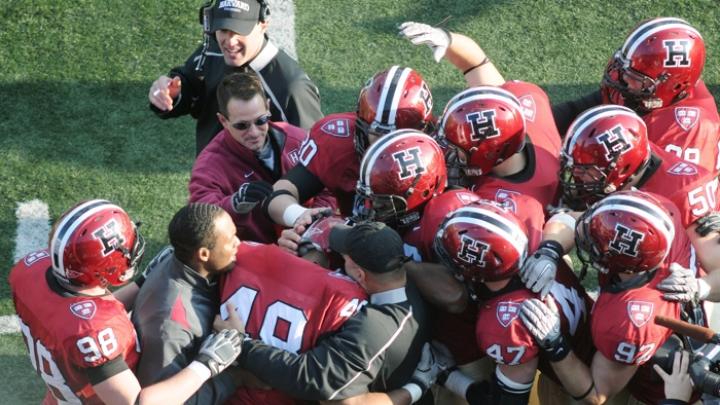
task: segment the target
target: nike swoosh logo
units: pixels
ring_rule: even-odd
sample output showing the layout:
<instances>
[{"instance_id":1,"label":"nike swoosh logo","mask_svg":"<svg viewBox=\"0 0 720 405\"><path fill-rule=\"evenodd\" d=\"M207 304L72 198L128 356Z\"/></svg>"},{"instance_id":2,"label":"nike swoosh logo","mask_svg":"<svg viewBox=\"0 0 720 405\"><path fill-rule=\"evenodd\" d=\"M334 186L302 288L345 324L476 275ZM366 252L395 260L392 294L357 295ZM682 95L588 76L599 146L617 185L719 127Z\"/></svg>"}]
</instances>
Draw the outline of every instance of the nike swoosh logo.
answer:
<instances>
[{"instance_id":1,"label":"nike swoosh logo","mask_svg":"<svg viewBox=\"0 0 720 405\"><path fill-rule=\"evenodd\" d=\"M245 178L248 178L254 174L254 171L251 171L245 174L244 175Z\"/></svg>"}]
</instances>

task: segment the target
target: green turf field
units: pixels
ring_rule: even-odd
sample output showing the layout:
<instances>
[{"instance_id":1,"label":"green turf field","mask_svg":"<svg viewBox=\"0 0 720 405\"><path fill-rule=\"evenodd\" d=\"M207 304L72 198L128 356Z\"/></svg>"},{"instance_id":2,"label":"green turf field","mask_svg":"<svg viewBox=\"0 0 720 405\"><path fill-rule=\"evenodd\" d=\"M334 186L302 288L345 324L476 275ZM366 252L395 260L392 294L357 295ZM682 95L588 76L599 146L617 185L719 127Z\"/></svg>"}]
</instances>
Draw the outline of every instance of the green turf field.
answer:
<instances>
[{"instance_id":1,"label":"green turf field","mask_svg":"<svg viewBox=\"0 0 720 405\"><path fill-rule=\"evenodd\" d=\"M5 0L0 7L0 135L0 272L4 281L12 264L16 229L15 204L37 198L49 203L51 218L81 199L106 198L117 202L145 224L142 229L149 243L148 260L166 242L165 229L170 217L187 199L186 185L194 155L194 122L189 118L161 122L147 109L147 91L154 78L183 61L201 40L197 16L200 0L171 1ZM506 77L536 82L545 88L555 103L596 89L608 58L636 22L653 16L679 16L688 20L703 34L708 51L704 79L716 96L720 93L720 32L717 28L720 12L715 0L674 1L628 0L596 1L364 0L300 0L295 2L297 50L302 65L320 87L325 114L353 109L358 90L370 75L393 64L406 64L422 72L434 93L436 114L440 113L446 101L464 85L462 78L447 62L435 64L427 47L415 47L397 37L395 25L408 19L435 24L450 16L444 26L476 39ZM0 403L38 403L43 393L40 380L32 376L19 336L1 336L0 341ZM7 283L0 283L0 316L13 313Z\"/></svg>"}]
</instances>

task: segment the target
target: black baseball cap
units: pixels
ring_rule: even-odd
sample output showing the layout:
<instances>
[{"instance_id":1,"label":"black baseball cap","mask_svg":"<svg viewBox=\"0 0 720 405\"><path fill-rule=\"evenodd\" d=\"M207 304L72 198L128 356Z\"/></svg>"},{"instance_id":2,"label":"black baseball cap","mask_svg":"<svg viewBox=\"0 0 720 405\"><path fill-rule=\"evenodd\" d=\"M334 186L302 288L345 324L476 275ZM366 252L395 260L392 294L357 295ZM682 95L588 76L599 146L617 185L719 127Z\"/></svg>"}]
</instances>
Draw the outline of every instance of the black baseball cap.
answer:
<instances>
[{"instance_id":1,"label":"black baseball cap","mask_svg":"<svg viewBox=\"0 0 720 405\"><path fill-rule=\"evenodd\" d=\"M250 34L253 29L260 19L260 3L256 0L219 0L213 7L210 20L210 31L214 32L221 29L229 30L244 36Z\"/></svg>"},{"instance_id":2,"label":"black baseball cap","mask_svg":"<svg viewBox=\"0 0 720 405\"><path fill-rule=\"evenodd\" d=\"M364 222L354 226L342 225L336 226L331 230L329 240L330 248L339 253L348 255L356 263L364 269L374 273L386 273L397 269L409 260L404 254L402 239L396 231L380 222Z\"/></svg>"}]
</instances>

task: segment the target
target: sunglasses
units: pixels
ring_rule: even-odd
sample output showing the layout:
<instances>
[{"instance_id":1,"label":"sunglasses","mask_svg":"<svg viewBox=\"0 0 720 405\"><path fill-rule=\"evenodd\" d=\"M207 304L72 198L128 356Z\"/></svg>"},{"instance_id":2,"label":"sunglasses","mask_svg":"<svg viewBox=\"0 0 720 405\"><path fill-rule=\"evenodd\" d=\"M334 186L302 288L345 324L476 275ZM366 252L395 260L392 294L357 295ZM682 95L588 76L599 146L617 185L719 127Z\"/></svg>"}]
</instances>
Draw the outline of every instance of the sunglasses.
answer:
<instances>
[{"instance_id":1,"label":"sunglasses","mask_svg":"<svg viewBox=\"0 0 720 405\"><path fill-rule=\"evenodd\" d=\"M270 114L260 116L253 121L240 121L232 124L232 127L238 130L243 131L249 129L253 124L258 127L267 124L270 119Z\"/></svg>"}]
</instances>

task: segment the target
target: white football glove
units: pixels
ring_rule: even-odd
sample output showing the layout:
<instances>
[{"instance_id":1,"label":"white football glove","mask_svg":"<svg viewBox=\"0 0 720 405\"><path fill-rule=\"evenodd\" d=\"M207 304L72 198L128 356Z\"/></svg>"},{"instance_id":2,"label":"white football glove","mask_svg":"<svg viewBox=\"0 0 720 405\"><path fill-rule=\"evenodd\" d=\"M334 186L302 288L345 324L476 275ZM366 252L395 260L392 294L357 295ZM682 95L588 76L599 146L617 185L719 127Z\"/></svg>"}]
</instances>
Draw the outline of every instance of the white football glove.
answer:
<instances>
[{"instance_id":1,"label":"white football glove","mask_svg":"<svg viewBox=\"0 0 720 405\"><path fill-rule=\"evenodd\" d=\"M553 299L549 298L549 305L547 305L539 299L529 299L524 301L522 305L520 315L521 319L536 341L550 361L557 361L561 360L570 352L570 348L561 331L561 321L558 309Z\"/></svg>"},{"instance_id":2,"label":"white football glove","mask_svg":"<svg viewBox=\"0 0 720 405\"><path fill-rule=\"evenodd\" d=\"M541 298L545 298L551 289L555 279L559 262L563 252L562 247L557 241L548 240L542 242L534 253L527 258L520 271L521 280L525 283L526 287L536 293L539 293Z\"/></svg>"},{"instance_id":3,"label":"white football glove","mask_svg":"<svg viewBox=\"0 0 720 405\"><path fill-rule=\"evenodd\" d=\"M204 340L196 357L195 360L205 365L211 371L211 377L218 375L230 365L241 353L243 336L236 329L225 329L215 334L211 334Z\"/></svg>"},{"instance_id":4,"label":"white football glove","mask_svg":"<svg viewBox=\"0 0 720 405\"><path fill-rule=\"evenodd\" d=\"M417 45L425 44L431 48L434 60L438 62L443 58L451 42L451 36L446 30L421 23L413 22L404 22L399 27L399 34L409 40L412 44Z\"/></svg>"},{"instance_id":5,"label":"white football glove","mask_svg":"<svg viewBox=\"0 0 720 405\"><path fill-rule=\"evenodd\" d=\"M684 302L695 301L699 301L705 299L708 295L710 291L710 287L704 280L696 278L693 271L684 267L677 263L671 263L670 268L671 274L666 278L657 284L657 288L664 293L663 297L667 300Z\"/></svg>"}]
</instances>

